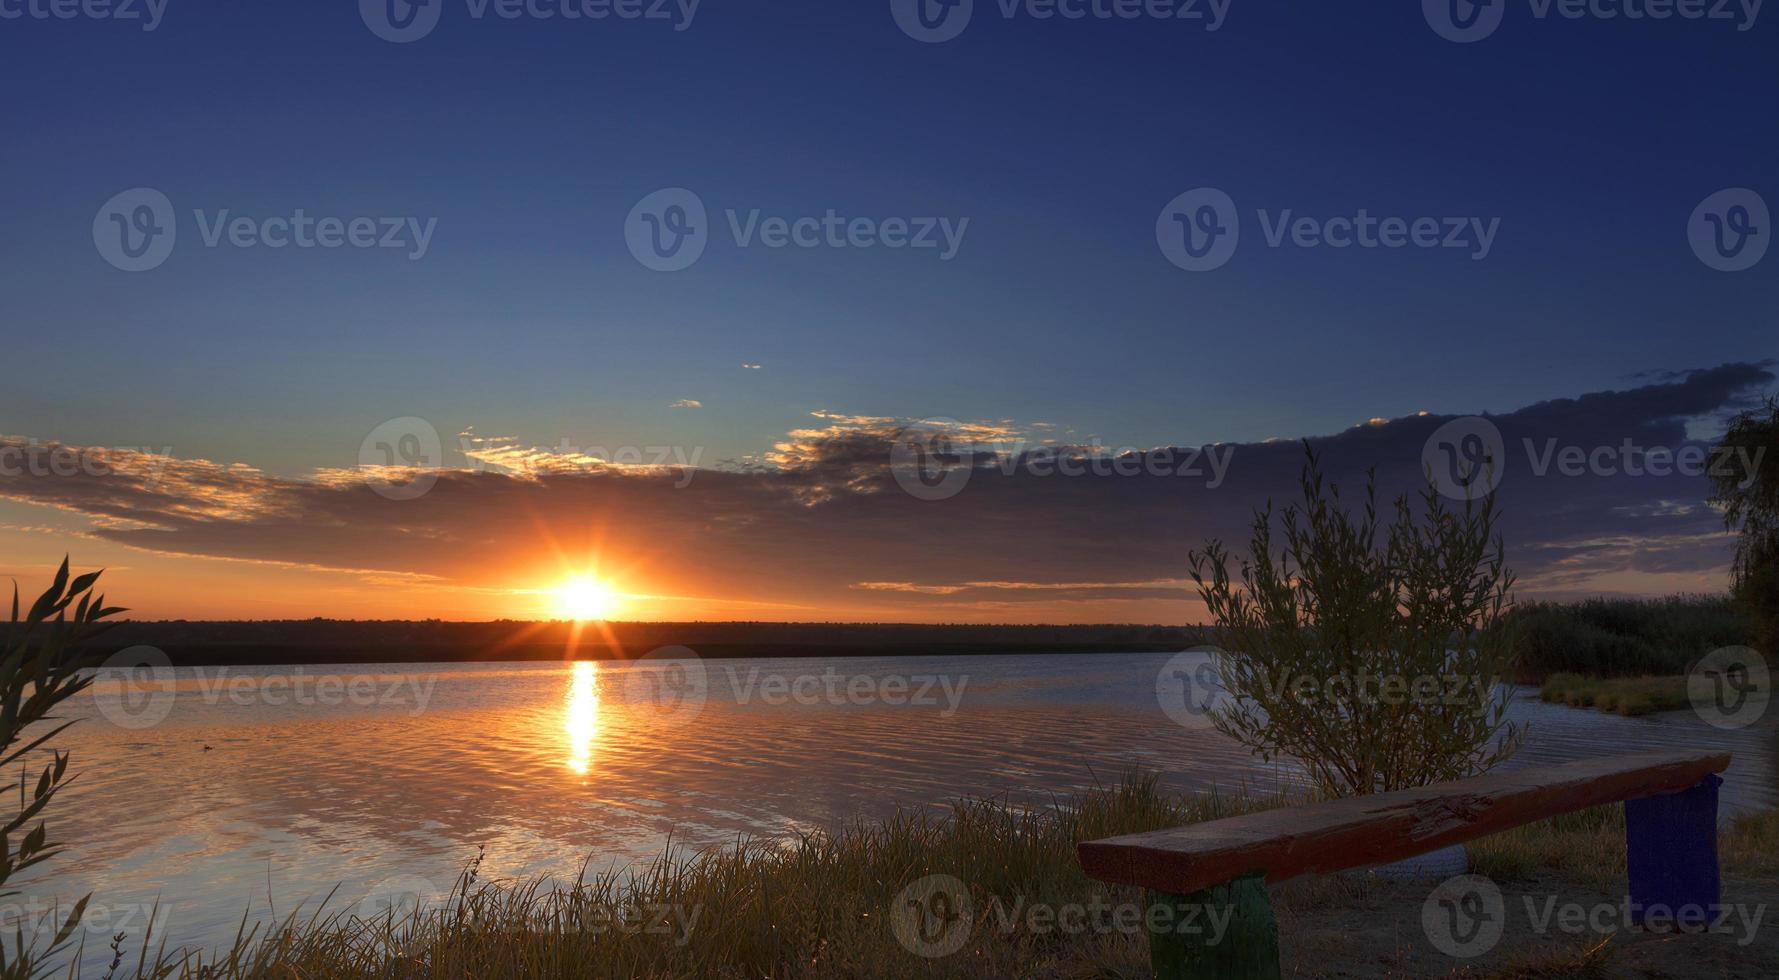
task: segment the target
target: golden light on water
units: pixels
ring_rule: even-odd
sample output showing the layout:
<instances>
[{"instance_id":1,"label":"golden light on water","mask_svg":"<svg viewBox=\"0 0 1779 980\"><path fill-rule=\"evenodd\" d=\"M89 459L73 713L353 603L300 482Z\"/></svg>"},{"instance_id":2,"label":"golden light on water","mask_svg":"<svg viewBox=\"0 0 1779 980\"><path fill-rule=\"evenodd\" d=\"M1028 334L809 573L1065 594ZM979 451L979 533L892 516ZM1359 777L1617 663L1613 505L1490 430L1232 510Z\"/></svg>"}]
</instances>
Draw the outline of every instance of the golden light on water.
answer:
<instances>
[{"instance_id":1,"label":"golden light on water","mask_svg":"<svg viewBox=\"0 0 1779 980\"><path fill-rule=\"evenodd\" d=\"M565 698L565 731L568 750L566 765L577 774L585 775L590 771L599 728L599 697L598 682L599 670L597 662L577 662L573 665Z\"/></svg>"}]
</instances>

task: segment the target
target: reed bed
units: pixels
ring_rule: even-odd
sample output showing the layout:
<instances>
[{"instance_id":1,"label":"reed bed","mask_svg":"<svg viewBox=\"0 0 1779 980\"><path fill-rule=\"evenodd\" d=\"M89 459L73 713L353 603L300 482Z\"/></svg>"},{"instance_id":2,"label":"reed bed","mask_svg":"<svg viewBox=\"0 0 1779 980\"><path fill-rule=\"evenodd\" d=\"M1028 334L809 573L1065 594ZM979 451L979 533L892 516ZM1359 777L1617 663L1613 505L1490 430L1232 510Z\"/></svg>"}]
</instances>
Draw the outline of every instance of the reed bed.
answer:
<instances>
[{"instance_id":1,"label":"reed bed","mask_svg":"<svg viewBox=\"0 0 1779 980\"><path fill-rule=\"evenodd\" d=\"M1040 903L1055 906L1142 901L1140 894L1091 881L1081 873L1074 848L1078 841L1185 824L1286 803L1285 796L1244 792L1183 796L1164 791L1154 775L1129 774L1118 783L1039 807L1014 806L1003 800L966 799L941 809L906 809L883 821L856 821L830 834L810 834L784 840L739 840L729 847L693 853L673 852L636 871L596 872L585 866L573 880L486 881L478 860L463 871L447 901L367 919L344 907L286 919L263 930L244 923L231 946L204 953L141 949L123 960L113 977L251 978L860 977L1076 977L1138 974L1147 967L1147 938L1111 930L1083 934L1033 928L1009 911ZM924 958L895 938L891 909L904 886L930 875L950 875L967 884L976 921L966 948L942 959Z\"/></svg>"},{"instance_id":2,"label":"reed bed","mask_svg":"<svg viewBox=\"0 0 1779 980\"><path fill-rule=\"evenodd\" d=\"M1149 976L1147 937L1122 931L1035 929L1009 909L1144 902L1142 894L1085 879L1075 857L1076 842L1206 820L1302 801L1279 792L1171 794L1150 774L1129 773L1119 782L1039 807L1014 806L1005 800L966 799L944 808L904 810L883 821L856 821L830 834L738 841L732 846L696 852L674 851L636 871L596 872L585 865L573 880L485 881L479 856L466 867L446 901L366 919L350 908L329 906L264 927L243 923L233 943L212 951L169 951L151 936L141 949L126 950L105 978L281 978L618 978L927 978L931 977L1132 978ZM1624 874L1623 808L1615 805L1568 814L1480 839L1469 845L1473 871L1506 883L1555 879L1605 893L1619 887ZM941 873L967 883L975 916L966 946L945 958L927 959L898 940L890 923L899 892L913 881ZM1719 841L1725 871L1744 876L1779 876L1779 809L1744 814L1727 824ZM1297 881L1274 899L1285 909L1336 917L1342 890L1374 888L1364 876ZM1532 949L1494 977L1532 976L1555 961ZM1425 890L1405 886L1404 922L1416 916ZM1547 954L1602 965L1602 948Z\"/></svg>"},{"instance_id":3,"label":"reed bed","mask_svg":"<svg viewBox=\"0 0 1779 980\"><path fill-rule=\"evenodd\" d=\"M1758 629L1744 607L1727 595L1683 595L1652 599L1592 599L1570 603L1529 602L1515 607L1505 620L1514 635L1517 668L1522 682L1540 683L1553 673L1565 672L1600 677L1633 677L1643 675L1683 675L1695 660L1718 647L1753 644Z\"/></svg>"},{"instance_id":4,"label":"reed bed","mask_svg":"<svg viewBox=\"0 0 1779 980\"><path fill-rule=\"evenodd\" d=\"M1558 673L1549 676L1541 687L1540 694L1543 701L1616 713L1625 716L1639 716L1660 711L1681 710L1690 706L1687 679L1681 676L1614 678L1585 677L1574 673Z\"/></svg>"}]
</instances>

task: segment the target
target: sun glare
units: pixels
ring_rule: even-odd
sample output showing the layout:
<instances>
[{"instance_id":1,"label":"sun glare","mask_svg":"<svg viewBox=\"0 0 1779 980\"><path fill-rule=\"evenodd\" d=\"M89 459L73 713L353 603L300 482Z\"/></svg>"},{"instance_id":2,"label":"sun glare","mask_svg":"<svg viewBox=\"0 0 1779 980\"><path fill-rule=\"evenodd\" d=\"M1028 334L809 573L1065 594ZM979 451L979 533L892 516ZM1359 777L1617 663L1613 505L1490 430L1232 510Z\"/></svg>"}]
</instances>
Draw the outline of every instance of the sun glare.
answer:
<instances>
[{"instance_id":1,"label":"sun glare","mask_svg":"<svg viewBox=\"0 0 1779 980\"><path fill-rule=\"evenodd\" d=\"M563 584L557 591L559 609L565 617L579 621L603 620L612 614L617 604L617 595L607 585L589 577L577 577Z\"/></svg>"}]
</instances>

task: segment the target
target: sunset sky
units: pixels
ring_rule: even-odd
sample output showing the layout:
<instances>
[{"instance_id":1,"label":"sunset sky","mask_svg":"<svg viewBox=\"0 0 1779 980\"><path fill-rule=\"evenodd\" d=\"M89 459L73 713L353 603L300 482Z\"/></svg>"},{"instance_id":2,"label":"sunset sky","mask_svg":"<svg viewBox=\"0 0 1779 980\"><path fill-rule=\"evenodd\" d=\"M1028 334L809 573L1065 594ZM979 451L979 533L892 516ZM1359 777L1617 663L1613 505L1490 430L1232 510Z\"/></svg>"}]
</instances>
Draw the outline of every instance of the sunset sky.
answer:
<instances>
[{"instance_id":1,"label":"sunset sky","mask_svg":"<svg viewBox=\"0 0 1779 980\"><path fill-rule=\"evenodd\" d=\"M82 567L108 566L111 595L144 618L521 618L562 614L562 583L587 576L618 592L612 616L653 619L1193 622L1185 553L1211 535L1240 538L1253 507L1292 495L1305 436L1349 487L1371 466L1391 494L1418 478L1428 438L1450 419L1489 412L1510 450L1502 485L1509 553L1527 596L1718 590L1725 587L1728 546L1702 477L1532 473L1523 445L1671 447L1709 442L1728 415L1779 389L1779 254L1742 273L1709 269L1688 245L1689 214L1720 188L1751 188L1779 207L1779 129L1747 109L1779 97L1772 23L1535 20L1521 4L1486 41L1453 45L1431 29L1419 4L1231 4L1224 23L1006 18L986 0L956 40L926 44L903 33L885 2L700 3L690 23L481 18L450 2L430 35L399 45L377 35L356 3L188 5L172 0L156 29L106 21L0 20L7 137L0 156L0 320L5 338L0 447L91 446L104 474L0 473L0 569L32 589L67 552ZM1269 247L1258 211L1471 219L1499 223L1490 250ZM956 250L741 246L728 225L761 215L968 220ZM431 222L427 249L245 247L204 237L221 212L260 221L296 213ZM1157 249L1157 214L1180 193L1218 187L1241 206L1242 245L1224 268L1186 272ZM893 480L891 444L913 420L955 419L980 453L967 487L945 500L917 500ZM709 247L683 272L647 269L626 245L631 209L662 188L690 188L709 209ZM133 187L159 190L177 214L177 246L158 268L122 272L95 247L95 213ZM1046 446L1089 455L1217 444L1224 476L1040 476L1000 464ZM443 448L435 483L411 500L377 493L361 452L379 425L422 418Z\"/></svg>"}]
</instances>

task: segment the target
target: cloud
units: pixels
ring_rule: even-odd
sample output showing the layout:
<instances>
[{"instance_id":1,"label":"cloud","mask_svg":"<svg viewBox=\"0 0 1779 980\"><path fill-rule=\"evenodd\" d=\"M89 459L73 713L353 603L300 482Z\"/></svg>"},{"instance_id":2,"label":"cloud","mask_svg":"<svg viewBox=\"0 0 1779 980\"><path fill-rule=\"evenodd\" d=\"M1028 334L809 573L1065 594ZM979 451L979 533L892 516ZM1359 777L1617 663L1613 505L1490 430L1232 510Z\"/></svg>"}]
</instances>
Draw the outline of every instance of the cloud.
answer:
<instances>
[{"instance_id":1,"label":"cloud","mask_svg":"<svg viewBox=\"0 0 1779 980\"><path fill-rule=\"evenodd\" d=\"M749 370L759 370L763 368L763 365L758 363L742 363L741 368Z\"/></svg>"},{"instance_id":2,"label":"cloud","mask_svg":"<svg viewBox=\"0 0 1779 980\"><path fill-rule=\"evenodd\" d=\"M963 591L968 586L958 585L923 585L907 582L861 582L853 584L853 588L874 591L903 592L932 595L948 595Z\"/></svg>"},{"instance_id":3,"label":"cloud","mask_svg":"<svg viewBox=\"0 0 1779 980\"><path fill-rule=\"evenodd\" d=\"M1214 482L1202 447L1046 447L1009 419L941 422L970 478L954 497L928 501L903 492L892 466L892 450L915 420L820 411L752 463L720 467L578 447L533 447L511 438L463 435L464 466L442 471L424 497L394 502L375 493L367 470L325 470L301 479L271 475L244 465L0 437L0 496L87 517L93 537L155 552L412 577L464 588L500 587L557 540L598 540L605 552L646 568L664 593L823 609L870 608L900 618L1037 615L1050 604L1115 619L1117 608L1179 611L1173 618L1194 618L1186 555L1212 537L1244 547L1255 507L1296 499L1303 447L1297 440L1223 445L1228 470ZM1546 447L1672 449L1702 445L1691 433L1748 403L1776 379L1762 364L1731 364L1625 389L1549 400L1489 417L1507 446L1501 529L1525 596L1723 587L1731 546L1702 475L1539 471ZM1308 441L1349 503L1374 469L1381 497L1411 492L1423 483L1423 447L1449 415L1425 414L1365 423ZM105 461L102 467L33 471L18 460L51 447Z\"/></svg>"},{"instance_id":4,"label":"cloud","mask_svg":"<svg viewBox=\"0 0 1779 980\"><path fill-rule=\"evenodd\" d=\"M676 409L700 409L704 407L701 401L693 399L681 399L672 403L669 407Z\"/></svg>"}]
</instances>

